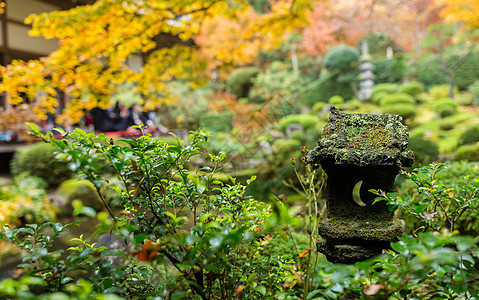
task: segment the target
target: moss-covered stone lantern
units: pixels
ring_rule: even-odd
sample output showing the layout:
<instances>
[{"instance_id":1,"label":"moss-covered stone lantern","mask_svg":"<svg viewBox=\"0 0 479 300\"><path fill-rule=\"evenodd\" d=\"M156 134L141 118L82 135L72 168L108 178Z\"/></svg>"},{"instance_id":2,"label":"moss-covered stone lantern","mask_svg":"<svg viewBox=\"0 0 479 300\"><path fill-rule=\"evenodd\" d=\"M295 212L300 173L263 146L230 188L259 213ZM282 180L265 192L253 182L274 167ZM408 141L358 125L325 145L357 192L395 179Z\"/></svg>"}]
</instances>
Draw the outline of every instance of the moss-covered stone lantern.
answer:
<instances>
[{"instance_id":1,"label":"moss-covered stone lantern","mask_svg":"<svg viewBox=\"0 0 479 300\"><path fill-rule=\"evenodd\" d=\"M323 239L317 244L319 252L324 253L330 262L352 263L366 259L380 254L382 250L389 247L389 243L403 234L404 225L401 221L393 219L393 213L388 208L385 202L378 202L372 205L376 196L368 190L373 189L378 189L388 192L394 190L394 181L402 166L411 166L414 160L412 151L406 150L408 143L408 128L401 123L402 117L394 115L360 114L356 113L350 114L342 112L332 106L328 122L324 127L321 138L318 142L318 146L306 154L306 161L311 164L320 164L328 176L326 191L326 215L324 219L319 225L319 233Z\"/></svg>"}]
</instances>

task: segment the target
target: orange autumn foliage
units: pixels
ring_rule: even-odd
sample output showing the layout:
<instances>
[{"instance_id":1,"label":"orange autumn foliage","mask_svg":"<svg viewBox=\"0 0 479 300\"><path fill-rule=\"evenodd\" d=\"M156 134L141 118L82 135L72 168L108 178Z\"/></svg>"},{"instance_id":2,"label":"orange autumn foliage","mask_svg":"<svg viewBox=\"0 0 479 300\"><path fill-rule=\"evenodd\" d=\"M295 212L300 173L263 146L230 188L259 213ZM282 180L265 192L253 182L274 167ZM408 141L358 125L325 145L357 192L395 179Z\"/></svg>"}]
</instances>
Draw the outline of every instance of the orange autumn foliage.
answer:
<instances>
[{"instance_id":1,"label":"orange autumn foliage","mask_svg":"<svg viewBox=\"0 0 479 300\"><path fill-rule=\"evenodd\" d=\"M306 13L311 7L312 0L275 0L269 12L259 15L254 12L246 0L181 0L167 1L153 0L147 1L97 0L94 4L76 7L65 11L56 11L28 17L25 22L33 26L30 34L59 39L59 48L47 57L26 62L18 61L0 69L2 80L0 91L8 92L10 101L14 104L20 103L22 92L35 102L35 113L43 118L58 105L57 90L66 92L70 99L64 112L63 120L70 119L74 124L82 115L81 110L98 106L104 108L110 105L111 96L125 81L134 83L138 92L151 108L162 103L172 103L174 99L166 83L171 80L180 78L194 86L205 83L212 68L221 69L232 65L251 62L260 50L270 49L280 44L285 34L306 23ZM144 63L140 70L131 68L127 62L133 55L141 56Z\"/></svg>"}]
</instances>

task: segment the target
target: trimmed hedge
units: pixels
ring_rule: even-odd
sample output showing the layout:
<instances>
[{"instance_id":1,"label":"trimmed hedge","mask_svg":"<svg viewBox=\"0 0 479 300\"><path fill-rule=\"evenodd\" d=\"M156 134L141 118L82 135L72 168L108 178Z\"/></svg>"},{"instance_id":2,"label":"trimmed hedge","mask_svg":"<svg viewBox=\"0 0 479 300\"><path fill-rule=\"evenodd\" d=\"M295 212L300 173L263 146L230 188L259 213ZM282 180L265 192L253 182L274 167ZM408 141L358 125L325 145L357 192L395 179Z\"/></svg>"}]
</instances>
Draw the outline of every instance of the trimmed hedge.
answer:
<instances>
[{"instance_id":1,"label":"trimmed hedge","mask_svg":"<svg viewBox=\"0 0 479 300\"><path fill-rule=\"evenodd\" d=\"M280 130L284 132L289 125L292 124L297 123L301 124L304 130L315 126L320 121L318 116L309 114L297 114L293 115L289 115L282 118L279 122L279 126Z\"/></svg>"},{"instance_id":2,"label":"trimmed hedge","mask_svg":"<svg viewBox=\"0 0 479 300\"><path fill-rule=\"evenodd\" d=\"M13 158L10 164L10 169L13 176L17 176L25 172L29 174L43 179L50 187L54 187L58 185L63 181L69 178L72 174L66 162L54 161L56 148L52 145L44 142L40 142L31 146L19 148L14 153Z\"/></svg>"},{"instance_id":3,"label":"trimmed hedge","mask_svg":"<svg viewBox=\"0 0 479 300\"><path fill-rule=\"evenodd\" d=\"M380 103L381 106L385 106L398 104L411 105L415 105L416 103L415 99L410 95L405 93L395 93L393 94L387 95L381 98Z\"/></svg>"},{"instance_id":4,"label":"trimmed hedge","mask_svg":"<svg viewBox=\"0 0 479 300\"><path fill-rule=\"evenodd\" d=\"M444 117L449 116L455 114L457 111L457 105L453 99L449 98L444 98L437 100L434 105L434 110L439 116Z\"/></svg>"},{"instance_id":5,"label":"trimmed hedge","mask_svg":"<svg viewBox=\"0 0 479 300\"><path fill-rule=\"evenodd\" d=\"M470 145L465 145L458 147L457 151L456 160L478 161L479 161L479 145L473 144Z\"/></svg>"},{"instance_id":6,"label":"trimmed hedge","mask_svg":"<svg viewBox=\"0 0 479 300\"><path fill-rule=\"evenodd\" d=\"M458 142L458 146L459 145L473 144L479 142L479 125L477 125L470 128L463 132L459 138Z\"/></svg>"},{"instance_id":7,"label":"trimmed hedge","mask_svg":"<svg viewBox=\"0 0 479 300\"><path fill-rule=\"evenodd\" d=\"M414 152L415 160L414 167L423 166L429 164L438 160L439 156L439 148L437 144L433 141L425 139L422 135L414 135L409 140L409 144L408 148Z\"/></svg>"},{"instance_id":8,"label":"trimmed hedge","mask_svg":"<svg viewBox=\"0 0 479 300\"><path fill-rule=\"evenodd\" d=\"M401 85L399 88L399 92L408 94L414 97L424 92L425 90L424 85L421 83L416 81L412 81Z\"/></svg>"},{"instance_id":9,"label":"trimmed hedge","mask_svg":"<svg viewBox=\"0 0 479 300\"><path fill-rule=\"evenodd\" d=\"M399 86L398 84L390 83L382 83L374 86L372 90L371 97L371 101L374 103L379 104L381 98L385 96L386 95L396 93L398 90Z\"/></svg>"},{"instance_id":10,"label":"trimmed hedge","mask_svg":"<svg viewBox=\"0 0 479 300\"><path fill-rule=\"evenodd\" d=\"M385 106L381 108L382 112L386 114L392 114L399 115L405 119L412 119L415 117L416 113L416 109L414 105L407 105L403 104L399 103L401 104L394 104Z\"/></svg>"},{"instance_id":11,"label":"trimmed hedge","mask_svg":"<svg viewBox=\"0 0 479 300\"><path fill-rule=\"evenodd\" d=\"M325 68L331 71L334 70L338 70L342 72L349 72L353 70L357 69L360 55L358 50L349 46L344 45L340 45L332 48L325 56L324 60L324 64Z\"/></svg>"},{"instance_id":12,"label":"trimmed hedge","mask_svg":"<svg viewBox=\"0 0 479 300\"><path fill-rule=\"evenodd\" d=\"M227 83L227 87L230 92L235 95L239 98L248 97L249 92L254 83L253 84L253 79L260 73L260 69L256 67L244 67L233 71L228 79Z\"/></svg>"}]
</instances>

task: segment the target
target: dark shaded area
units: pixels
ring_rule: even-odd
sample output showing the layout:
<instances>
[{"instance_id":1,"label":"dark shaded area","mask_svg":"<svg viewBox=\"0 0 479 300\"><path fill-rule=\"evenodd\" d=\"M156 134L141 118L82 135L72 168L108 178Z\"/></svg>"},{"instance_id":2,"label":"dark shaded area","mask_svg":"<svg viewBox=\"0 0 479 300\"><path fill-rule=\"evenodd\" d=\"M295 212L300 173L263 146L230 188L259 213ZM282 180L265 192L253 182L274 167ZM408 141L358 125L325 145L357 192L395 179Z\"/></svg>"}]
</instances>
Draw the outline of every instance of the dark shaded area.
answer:
<instances>
[{"instance_id":1,"label":"dark shaded area","mask_svg":"<svg viewBox=\"0 0 479 300\"><path fill-rule=\"evenodd\" d=\"M10 174L10 161L12 160L13 156L13 152L0 152L0 174Z\"/></svg>"}]
</instances>

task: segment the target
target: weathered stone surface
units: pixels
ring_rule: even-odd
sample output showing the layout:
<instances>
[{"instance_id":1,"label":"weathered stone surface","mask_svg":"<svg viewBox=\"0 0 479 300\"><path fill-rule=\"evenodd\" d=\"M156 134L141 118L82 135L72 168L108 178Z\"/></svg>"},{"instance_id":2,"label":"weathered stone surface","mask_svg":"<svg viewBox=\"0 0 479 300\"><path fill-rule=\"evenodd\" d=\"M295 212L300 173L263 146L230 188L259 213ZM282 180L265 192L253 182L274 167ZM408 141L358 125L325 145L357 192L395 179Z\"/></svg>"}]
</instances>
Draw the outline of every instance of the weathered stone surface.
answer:
<instances>
[{"instance_id":1,"label":"weathered stone surface","mask_svg":"<svg viewBox=\"0 0 479 300\"><path fill-rule=\"evenodd\" d=\"M413 153L407 149L408 141L407 127L402 124L400 116L391 115L351 114L343 113L332 107L329 121L324 127L321 139L317 147L307 153L306 158L309 164L320 164L328 176L326 190L326 218L318 225L318 231L322 238L317 247L331 262L352 263L369 258L379 254L393 241L403 234L404 224L400 221L393 219L393 214L384 202L373 203L376 196L368 190L375 189L387 192L394 191L394 180L402 166L410 166L413 162Z\"/></svg>"},{"instance_id":2,"label":"weathered stone surface","mask_svg":"<svg viewBox=\"0 0 479 300\"><path fill-rule=\"evenodd\" d=\"M323 160L330 160L337 164L347 164L359 166L388 165L397 165L408 166L412 165L414 158L412 151L406 149L408 144L408 134L407 127L401 123L402 118L397 115L353 114L344 113L332 106L329 121L325 126L322 133L322 138L318 141L318 146L309 152L306 157L308 163L317 164Z\"/></svg>"}]
</instances>

